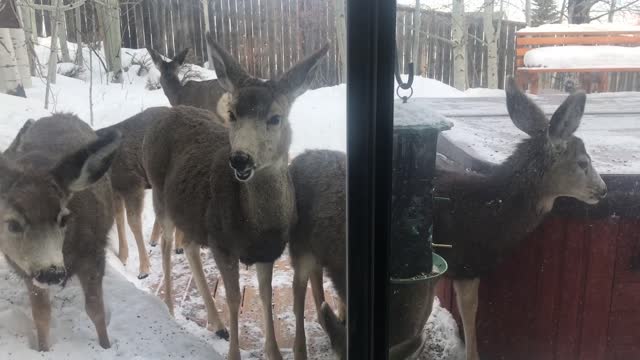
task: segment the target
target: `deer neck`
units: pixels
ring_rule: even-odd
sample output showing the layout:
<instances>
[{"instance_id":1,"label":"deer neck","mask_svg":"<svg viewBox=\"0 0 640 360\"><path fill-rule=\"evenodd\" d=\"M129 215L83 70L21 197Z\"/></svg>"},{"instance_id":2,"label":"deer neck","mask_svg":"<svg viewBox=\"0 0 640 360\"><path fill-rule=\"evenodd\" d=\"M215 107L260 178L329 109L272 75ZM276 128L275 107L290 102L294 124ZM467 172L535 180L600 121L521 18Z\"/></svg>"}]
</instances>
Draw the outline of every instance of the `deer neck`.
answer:
<instances>
[{"instance_id":1,"label":"deer neck","mask_svg":"<svg viewBox=\"0 0 640 360\"><path fill-rule=\"evenodd\" d=\"M164 92L168 99L171 105L174 106L180 105L179 97L183 86L182 85L177 75L175 73L170 75L162 75L160 82Z\"/></svg>"},{"instance_id":2,"label":"deer neck","mask_svg":"<svg viewBox=\"0 0 640 360\"><path fill-rule=\"evenodd\" d=\"M288 170L287 162L283 159L276 164L267 167L256 172L252 180L242 184L240 192L243 203L244 218L259 229L267 229L288 227L291 223L295 209L293 188Z\"/></svg>"}]
</instances>

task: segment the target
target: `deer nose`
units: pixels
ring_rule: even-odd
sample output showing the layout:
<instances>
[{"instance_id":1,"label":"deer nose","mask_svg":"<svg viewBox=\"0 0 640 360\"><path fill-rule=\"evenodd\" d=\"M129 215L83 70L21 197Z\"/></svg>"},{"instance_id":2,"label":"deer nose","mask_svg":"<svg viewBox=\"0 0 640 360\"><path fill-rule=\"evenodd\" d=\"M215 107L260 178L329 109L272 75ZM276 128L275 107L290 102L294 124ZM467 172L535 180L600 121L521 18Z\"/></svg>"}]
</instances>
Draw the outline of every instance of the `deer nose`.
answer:
<instances>
[{"instance_id":1,"label":"deer nose","mask_svg":"<svg viewBox=\"0 0 640 360\"><path fill-rule=\"evenodd\" d=\"M50 285L59 284L66 278L66 270L64 267L50 266L48 269L39 271L34 276L35 280L41 283Z\"/></svg>"},{"instance_id":2,"label":"deer nose","mask_svg":"<svg viewBox=\"0 0 640 360\"><path fill-rule=\"evenodd\" d=\"M235 170L241 172L248 170L254 167L254 163L252 157L248 154L244 152L240 151L235 151L237 152L232 153L229 160L230 166Z\"/></svg>"}]
</instances>

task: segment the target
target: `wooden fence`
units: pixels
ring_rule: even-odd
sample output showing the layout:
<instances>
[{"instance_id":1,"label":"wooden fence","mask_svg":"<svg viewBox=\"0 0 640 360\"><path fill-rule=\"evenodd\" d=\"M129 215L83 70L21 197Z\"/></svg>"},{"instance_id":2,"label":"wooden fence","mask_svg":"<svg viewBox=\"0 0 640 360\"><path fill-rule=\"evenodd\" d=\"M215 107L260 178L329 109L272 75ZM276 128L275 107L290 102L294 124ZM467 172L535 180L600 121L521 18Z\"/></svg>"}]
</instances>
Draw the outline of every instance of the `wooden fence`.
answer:
<instances>
[{"instance_id":1,"label":"wooden fence","mask_svg":"<svg viewBox=\"0 0 640 360\"><path fill-rule=\"evenodd\" d=\"M327 41L332 42L328 57L321 65L316 86L334 85L341 82L339 56L337 47L334 14L334 0L209 0L209 22L212 35L253 75L264 78L277 76ZM136 48L151 46L170 57L186 47L192 48L192 62L200 64L207 60L207 50L205 38L205 12L201 0L121 0L121 30L123 47ZM418 68L420 74L453 85L452 43L451 39L452 19L450 13L422 10ZM470 87L486 87L487 57L482 21L478 16L468 16L465 22L468 30L467 43L468 83ZM525 24L501 20L499 47L499 84L503 84L506 76L514 73L515 50L515 31ZM397 32L398 52L400 64L405 64L411 59L414 13L412 8L399 5L397 13ZM82 8L81 27L83 34L94 32L92 2L88 0ZM38 34L43 37L50 33L51 20L48 13L37 12ZM68 39L74 42L76 25L73 13L69 12L66 18ZM36 3L50 3L52 0L35 0Z\"/></svg>"}]
</instances>

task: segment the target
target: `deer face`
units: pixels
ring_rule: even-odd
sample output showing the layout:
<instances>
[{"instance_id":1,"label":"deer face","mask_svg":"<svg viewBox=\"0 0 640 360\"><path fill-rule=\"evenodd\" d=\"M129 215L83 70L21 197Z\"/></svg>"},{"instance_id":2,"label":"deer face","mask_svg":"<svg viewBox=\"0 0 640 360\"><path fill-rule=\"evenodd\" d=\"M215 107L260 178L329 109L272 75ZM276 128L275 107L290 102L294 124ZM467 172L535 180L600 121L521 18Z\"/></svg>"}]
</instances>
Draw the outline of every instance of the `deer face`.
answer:
<instances>
[{"instance_id":1,"label":"deer face","mask_svg":"<svg viewBox=\"0 0 640 360\"><path fill-rule=\"evenodd\" d=\"M288 117L291 106L297 97L306 91L315 73L314 70L328 49L327 45L296 65L277 80L263 81L249 76L234 59L207 34L207 39L214 66L220 85L230 94L226 120L229 125L230 150L229 163L236 179L242 182L249 181L256 172L272 166L286 166L288 161L288 153L291 140L291 130Z\"/></svg>"},{"instance_id":2,"label":"deer face","mask_svg":"<svg viewBox=\"0 0 640 360\"><path fill-rule=\"evenodd\" d=\"M73 220L73 215L66 206L73 193L85 189L100 179L108 170L120 140L120 135L116 133L109 133L74 153L67 155L53 167L49 169L39 168L45 155L32 153L15 162L6 159L4 155L0 155L0 250L24 277L30 278L35 285L41 287L60 283L66 279L66 272L63 256L63 246L66 228Z\"/></svg>"},{"instance_id":3,"label":"deer face","mask_svg":"<svg viewBox=\"0 0 640 360\"><path fill-rule=\"evenodd\" d=\"M541 151L541 163L545 164L541 190L546 198L551 200L563 196L572 197L589 204L596 204L606 196L607 190L606 185L592 164L591 158L588 154L583 141L574 135L580 124L584 111L587 96L583 93L576 93L570 96L565 100L548 120L541 109L530 100L516 85L512 77L507 86L507 106L512 120L515 125L543 145Z\"/></svg>"},{"instance_id":4,"label":"deer face","mask_svg":"<svg viewBox=\"0 0 640 360\"><path fill-rule=\"evenodd\" d=\"M169 61L164 60L162 56L156 51L149 47L147 49L156 67L161 73L161 81L165 81L178 78L178 72L180 68L183 64L190 49L186 48L176 55Z\"/></svg>"}]
</instances>

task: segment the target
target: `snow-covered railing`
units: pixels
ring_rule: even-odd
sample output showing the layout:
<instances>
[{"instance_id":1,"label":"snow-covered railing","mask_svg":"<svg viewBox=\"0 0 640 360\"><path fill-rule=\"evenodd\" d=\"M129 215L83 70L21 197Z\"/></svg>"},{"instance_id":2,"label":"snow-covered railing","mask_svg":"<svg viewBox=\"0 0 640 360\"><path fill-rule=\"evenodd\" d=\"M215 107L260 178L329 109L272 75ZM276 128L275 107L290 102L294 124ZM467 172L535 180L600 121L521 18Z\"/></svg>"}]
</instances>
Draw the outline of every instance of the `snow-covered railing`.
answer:
<instances>
[{"instance_id":1,"label":"snow-covered railing","mask_svg":"<svg viewBox=\"0 0 640 360\"><path fill-rule=\"evenodd\" d=\"M640 57L636 56L640 51L632 48L640 46L640 26L620 24L551 24L538 27L521 29L516 34L516 76L519 83L523 88L529 88L531 93L537 93L539 89L539 78L541 73L580 73L580 81L588 92L592 91L591 82L595 81L599 92L608 91L608 73L615 72L640 72Z\"/></svg>"}]
</instances>

